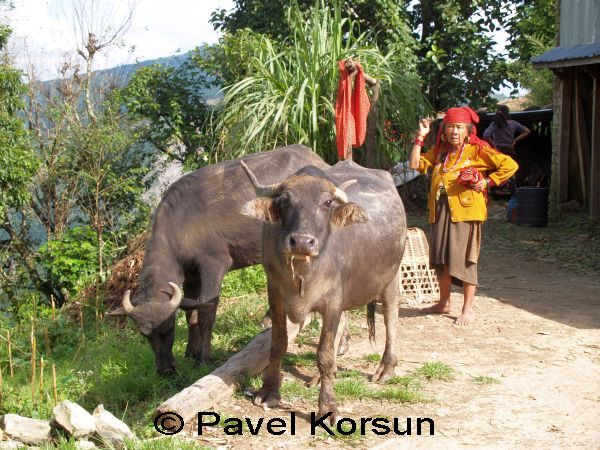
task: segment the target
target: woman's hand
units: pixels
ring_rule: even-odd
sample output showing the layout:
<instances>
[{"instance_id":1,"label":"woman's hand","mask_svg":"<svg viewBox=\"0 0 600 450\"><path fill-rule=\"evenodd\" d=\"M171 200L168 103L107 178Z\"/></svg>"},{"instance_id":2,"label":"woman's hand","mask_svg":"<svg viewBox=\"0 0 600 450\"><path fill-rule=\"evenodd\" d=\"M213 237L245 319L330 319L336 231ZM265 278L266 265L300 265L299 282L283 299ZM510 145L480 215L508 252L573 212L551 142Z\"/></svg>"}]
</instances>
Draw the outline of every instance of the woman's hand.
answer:
<instances>
[{"instance_id":1,"label":"woman's hand","mask_svg":"<svg viewBox=\"0 0 600 450\"><path fill-rule=\"evenodd\" d=\"M487 185L487 180L486 182L485 178L481 178L478 182L472 185L471 186L472 189L478 192L481 192L486 189Z\"/></svg>"},{"instance_id":2,"label":"woman's hand","mask_svg":"<svg viewBox=\"0 0 600 450\"><path fill-rule=\"evenodd\" d=\"M433 119L428 117L427 118L423 118L419 119L419 124L418 137L424 138L429 134L430 130L430 123L431 123Z\"/></svg>"}]
</instances>

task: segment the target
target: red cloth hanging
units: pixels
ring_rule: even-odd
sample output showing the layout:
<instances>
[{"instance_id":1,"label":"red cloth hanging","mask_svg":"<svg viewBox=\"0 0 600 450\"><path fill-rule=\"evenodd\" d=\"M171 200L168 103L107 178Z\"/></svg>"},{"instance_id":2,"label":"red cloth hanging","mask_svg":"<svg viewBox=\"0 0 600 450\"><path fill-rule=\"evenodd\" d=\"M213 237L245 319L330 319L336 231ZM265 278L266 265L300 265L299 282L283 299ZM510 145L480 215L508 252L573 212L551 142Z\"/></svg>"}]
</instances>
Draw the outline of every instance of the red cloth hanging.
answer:
<instances>
[{"instance_id":1,"label":"red cloth hanging","mask_svg":"<svg viewBox=\"0 0 600 450\"><path fill-rule=\"evenodd\" d=\"M336 142L339 160L347 159L348 155L348 145L351 144L354 148L359 147L364 143L366 135L367 121L367 117L370 107L370 102L366 90L365 80L363 70L359 62L355 62L356 70L354 89L352 89L352 83L347 69L345 65L346 61L343 60L338 62L340 74L335 110Z\"/></svg>"}]
</instances>

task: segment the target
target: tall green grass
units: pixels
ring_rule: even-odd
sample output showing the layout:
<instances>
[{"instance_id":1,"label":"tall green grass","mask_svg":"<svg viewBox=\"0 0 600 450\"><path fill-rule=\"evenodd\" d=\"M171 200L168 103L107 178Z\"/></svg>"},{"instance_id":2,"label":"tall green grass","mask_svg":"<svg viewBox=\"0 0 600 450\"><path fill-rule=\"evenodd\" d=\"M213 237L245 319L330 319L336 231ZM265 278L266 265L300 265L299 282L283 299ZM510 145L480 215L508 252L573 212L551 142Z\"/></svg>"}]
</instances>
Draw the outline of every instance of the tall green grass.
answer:
<instances>
[{"instance_id":1,"label":"tall green grass","mask_svg":"<svg viewBox=\"0 0 600 450\"><path fill-rule=\"evenodd\" d=\"M412 61L402 61L392 52L384 54L378 49L369 33L360 31L352 20L342 17L342 9L339 1L327 2L316 0L308 15L304 15L296 5L291 6L287 15L292 33L284 43L267 36L244 31L238 39L245 55L246 76L226 88L218 120L223 138L222 158L230 158L287 144L300 143L307 145L331 163L338 161L335 140L335 105L339 76L338 61L350 58L359 61L367 73L381 81L382 87L379 109L381 114L377 124L378 142L378 157L386 159L388 163L397 160L405 142L393 142L384 138L383 122L384 118L399 135L410 133L416 124L417 118L424 110L424 99L419 90Z\"/></svg>"}]
</instances>

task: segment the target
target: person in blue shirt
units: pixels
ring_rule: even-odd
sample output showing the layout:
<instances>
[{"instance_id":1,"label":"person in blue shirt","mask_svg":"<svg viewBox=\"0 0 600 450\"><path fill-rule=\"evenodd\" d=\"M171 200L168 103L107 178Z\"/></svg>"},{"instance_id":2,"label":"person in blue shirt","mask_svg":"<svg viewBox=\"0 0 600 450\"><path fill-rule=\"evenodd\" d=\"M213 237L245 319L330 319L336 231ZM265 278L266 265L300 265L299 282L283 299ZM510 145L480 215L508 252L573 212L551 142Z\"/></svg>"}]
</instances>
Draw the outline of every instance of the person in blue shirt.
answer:
<instances>
[{"instance_id":1,"label":"person in blue shirt","mask_svg":"<svg viewBox=\"0 0 600 450\"><path fill-rule=\"evenodd\" d=\"M499 105L492 123L486 129L483 134L483 138L489 141L500 151L514 158L516 156L515 146L517 142L527 137L531 132L529 129L518 122L509 118L509 108L505 105Z\"/></svg>"}]
</instances>

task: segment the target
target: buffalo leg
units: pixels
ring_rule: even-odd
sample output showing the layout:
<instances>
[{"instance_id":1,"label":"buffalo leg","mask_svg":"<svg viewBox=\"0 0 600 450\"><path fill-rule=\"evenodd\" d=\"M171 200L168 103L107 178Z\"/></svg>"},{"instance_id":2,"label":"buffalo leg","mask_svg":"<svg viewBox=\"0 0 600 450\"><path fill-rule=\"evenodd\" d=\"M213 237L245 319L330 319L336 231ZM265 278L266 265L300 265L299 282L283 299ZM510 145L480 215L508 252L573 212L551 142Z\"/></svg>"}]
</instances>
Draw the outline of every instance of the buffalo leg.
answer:
<instances>
[{"instance_id":1,"label":"buffalo leg","mask_svg":"<svg viewBox=\"0 0 600 450\"><path fill-rule=\"evenodd\" d=\"M335 337L334 344L334 351L336 355L341 355L340 348L344 343L344 338L347 346L348 335L349 333L349 322L347 313L343 311L341 314ZM320 372L317 372L306 384L307 387L312 387L317 385L320 381ZM333 371L334 377L337 372L337 361L335 361ZM323 328L326 326L323 324Z\"/></svg>"},{"instance_id":2,"label":"buffalo leg","mask_svg":"<svg viewBox=\"0 0 600 450\"><path fill-rule=\"evenodd\" d=\"M382 297L384 320L386 331L386 342L382 360L379 367L373 376L372 381L384 381L394 376L397 363L396 348L396 337L397 319L399 311L399 294L398 273L384 291Z\"/></svg>"},{"instance_id":3,"label":"buffalo leg","mask_svg":"<svg viewBox=\"0 0 600 450\"><path fill-rule=\"evenodd\" d=\"M319 417L331 412L330 421L332 424L337 421L338 413L333 387L333 379L335 375L336 367L336 336L341 317L341 312L331 311L326 311L323 317L323 326L321 332L317 356L317 364L321 380L321 384L319 398Z\"/></svg>"},{"instance_id":4,"label":"buffalo leg","mask_svg":"<svg viewBox=\"0 0 600 450\"><path fill-rule=\"evenodd\" d=\"M269 363L263 374L263 384L260 390L256 393L253 403L258 406L265 405L270 407L279 404L281 398L280 394L282 361L288 346L287 325L287 321L283 299L279 296L271 286L268 286L268 297L272 323L271 334L271 350Z\"/></svg>"},{"instance_id":5,"label":"buffalo leg","mask_svg":"<svg viewBox=\"0 0 600 450\"><path fill-rule=\"evenodd\" d=\"M336 334L336 339L337 345L336 344L337 351L336 353L338 357L347 353L349 349L349 338L350 340L349 322L346 312L342 312L343 320L344 324L343 328L343 332L338 339ZM338 335L342 326L342 322L340 322L340 326L338 329Z\"/></svg>"},{"instance_id":6,"label":"buffalo leg","mask_svg":"<svg viewBox=\"0 0 600 450\"><path fill-rule=\"evenodd\" d=\"M217 307L223 278L231 265L231 261L224 261L216 259L207 259L205 256L205 264L200 270L201 287L198 297L201 304L197 309L188 315L188 324L190 327L188 344L186 350L186 355L195 358L197 362L202 363L209 361L211 357L211 348L212 332L216 318ZM190 320L190 316L194 319L194 313L197 314L195 322ZM210 269L203 269L206 267Z\"/></svg>"},{"instance_id":7,"label":"buffalo leg","mask_svg":"<svg viewBox=\"0 0 600 450\"><path fill-rule=\"evenodd\" d=\"M199 352L200 342L200 326L199 322L201 319L197 309L195 309L186 311L186 318L188 326L188 340L185 355L186 357L195 358L197 353ZM194 281L191 282L186 280L183 285L184 293L185 297L192 298L198 298L200 294L200 287L198 282Z\"/></svg>"}]
</instances>

